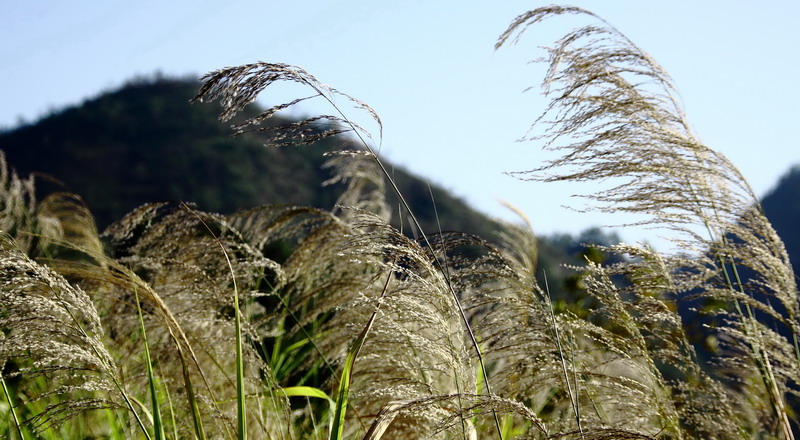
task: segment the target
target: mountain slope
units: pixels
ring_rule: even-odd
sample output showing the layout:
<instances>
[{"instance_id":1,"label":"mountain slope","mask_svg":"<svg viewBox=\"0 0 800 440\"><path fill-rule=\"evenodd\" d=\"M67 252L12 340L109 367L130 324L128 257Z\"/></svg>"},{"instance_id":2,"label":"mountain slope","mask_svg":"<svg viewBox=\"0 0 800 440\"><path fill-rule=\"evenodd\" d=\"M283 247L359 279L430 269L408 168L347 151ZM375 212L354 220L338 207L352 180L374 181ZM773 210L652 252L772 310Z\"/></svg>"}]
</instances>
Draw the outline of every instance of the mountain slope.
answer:
<instances>
[{"instance_id":1,"label":"mountain slope","mask_svg":"<svg viewBox=\"0 0 800 440\"><path fill-rule=\"evenodd\" d=\"M0 134L0 149L4 150L10 164L23 174L35 171L48 174L63 182L67 189L85 198L101 229L142 203L164 200L186 200L196 202L202 210L225 212L265 204L296 204L331 209L342 187L322 187L322 182L330 177L329 171L322 169L324 152L348 147L333 139L302 147L265 148L258 136L249 134L233 138L229 127L217 120L219 106L211 104L189 104L200 84L194 80L162 79L139 80L79 105L51 115L33 124ZM434 184L432 189L443 228L490 236L497 230L498 225ZM401 190L415 209L424 228L428 233L437 229L429 191L424 181L397 167L394 172ZM245 116L257 114L258 108L246 109Z\"/></svg>"},{"instance_id":2,"label":"mountain slope","mask_svg":"<svg viewBox=\"0 0 800 440\"><path fill-rule=\"evenodd\" d=\"M762 200L762 205L767 216L775 229L784 242L796 273L800 267L800 165L796 165L781 178L775 188L770 191Z\"/></svg>"},{"instance_id":3,"label":"mountain slope","mask_svg":"<svg viewBox=\"0 0 800 440\"><path fill-rule=\"evenodd\" d=\"M232 138L228 125L217 121L219 106L212 104L189 104L200 84L196 80L156 78L132 81L120 88L48 116L36 122L0 133L0 150L4 151L10 164L24 175L33 172L44 173L61 181L67 190L79 194L86 200L101 229L143 203L166 200L194 201L203 210L227 213L243 208L267 204L295 204L331 209L342 190L341 186L321 186L331 173L322 168L324 152L348 147L331 138L311 146L274 148L264 147L262 139L252 134ZM800 231L796 226L800 217L800 166L787 173L762 201L767 215L785 242L792 261L800 262ZM438 186L431 186L442 229L473 233L491 240L500 228L498 224ZM552 285L559 290L558 281L570 278L571 272L560 265L584 263L577 245L587 240L585 236L540 237L539 244L540 266L546 270ZM414 209L426 232L435 232L438 228L429 189L424 180L402 169L389 165L402 192ZM595 231L593 241L612 243L618 238ZM243 117L256 115L258 108L245 109ZM46 180L39 179L39 187L46 191Z\"/></svg>"}]
</instances>

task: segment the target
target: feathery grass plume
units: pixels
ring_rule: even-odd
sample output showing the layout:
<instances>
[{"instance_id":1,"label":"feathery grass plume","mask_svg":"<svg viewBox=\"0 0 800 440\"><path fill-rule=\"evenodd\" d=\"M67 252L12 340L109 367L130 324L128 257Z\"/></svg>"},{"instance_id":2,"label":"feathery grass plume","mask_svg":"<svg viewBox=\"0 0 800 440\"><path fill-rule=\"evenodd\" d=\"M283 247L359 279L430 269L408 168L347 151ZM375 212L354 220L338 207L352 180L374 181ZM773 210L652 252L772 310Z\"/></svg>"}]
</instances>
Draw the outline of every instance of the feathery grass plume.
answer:
<instances>
[{"instance_id":1,"label":"feathery grass plume","mask_svg":"<svg viewBox=\"0 0 800 440\"><path fill-rule=\"evenodd\" d=\"M145 375L142 342L139 336L138 311L133 296L138 293L142 300L143 319L148 336L148 344L162 385L170 396L177 396L171 408L183 416L173 418L180 425L170 427L185 436L205 437L205 431L214 436L224 436L233 431L232 420L236 420L235 405L231 405L231 357L232 316L229 299L231 275L224 258L220 258L218 245L194 214L167 204L140 207L105 233L116 260L82 249L91 259L50 259L49 264L90 290L111 343L122 375L143 390L148 381ZM252 303L259 294L253 286L271 269L279 270L278 265L254 251L218 216L204 214L206 223L214 225L223 236L222 240L235 256L233 264L237 279L246 291L245 302ZM285 430L283 400L265 401L273 410L263 412L253 405L252 434L257 435ZM261 376L265 369L258 355L252 349L247 352L250 367L248 374L249 394L254 396L264 389ZM267 420L277 414L280 422L272 423ZM255 305L250 309L255 313L259 306Z\"/></svg>"},{"instance_id":2,"label":"feathery grass plume","mask_svg":"<svg viewBox=\"0 0 800 440\"><path fill-rule=\"evenodd\" d=\"M546 140L545 147L564 155L519 176L544 181L590 181L607 180L617 182L611 189L585 196L599 203L599 211L637 213L648 217L640 222L676 231L676 242L695 257L683 261L697 276L692 283L702 297L725 301L730 307L720 312L729 322L721 328L731 349L727 362L736 364L739 380L757 380L760 389L750 388L746 400L769 403L766 408L757 408L763 429L788 438L792 437L786 400L796 386L800 351L796 350L798 319L797 286L782 243L759 208L757 198L739 171L721 154L707 147L694 135L679 104L670 78L652 58L602 19L599 24L586 25L569 32L548 50L550 67L544 82L544 94L552 100L544 113L537 119L532 130L544 126L543 134L528 138ZM579 14L598 19L593 13L574 7L543 7L522 15L498 38L497 47L520 35L528 26L552 15ZM779 333L769 331L771 324L779 327Z\"/></svg>"},{"instance_id":3,"label":"feathery grass plume","mask_svg":"<svg viewBox=\"0 0 800 440\"><path fill-rule=\"evenodd\" d=\"M264 306L264 313L252 320L256 332L264 343L264 356L272 367L273 379L283 388L305 385L331 390L335 389L330 379L336 375L338 366L344 359L351 341L350 337L330 338L329 334L341 331L331 322L341 307L354 297L362 286L368 285L373 275L362 265L349 263L338 255L351 229L331 213L312 208L288 206L265 206L230 215L229 222L253 247L271 256L281 263L280 277L265 277L259 302ZM327 403L319 400L299 409L293 404L296 433L319 432L315 419L326 419Z\"/></svg>"},{"instance_id":4,"label":"feathery grass plume","mask_svg":"<svg viewBox=\"0 0 800 440\"><path fill-rule=\"evenodd\" d=\"M379 318L375 322L368 340L362 349L353 384L354 404L362 413L375 414L388 402L464 392L474 390L477 368L470 356L470 342L465 338L459 315L453 301L444 273L437 269L429 255L420 246L374 215L362 212L354 218L354 231L342 253L345 258L369 264L376 269L375 287L361 288L361 294L348 309L347 321L355 323L364 322L377 305L376 300L380 303ZM395 420L389 430L395 436L421 437L452 413L449 409L433 404L427 407L417 407L415 412ZM462 424L456 423L448 428L456 434L461 432ZM385 293L380 296L368 291L384 287Z\"/></svg>"},{"instance_id":5,"label":"feathery grass plume","mask_svg":"<svg viewBox=\"0 0 800 440\"><path fill-rule=\"evenodd\" d=\"M193 214L208 231L214 240L219 246L221 251L224 256L230 272L233 291L232 305L233 309L233 317L235 340L235 363L237 423L237 438L240 440L247 440L247 431L246 394L244 382L244 362L242 328L242 313L240 305L240 297L236 279L236 273L231 262L231 259L225 246L208 224L194 211L186 204L182 202L182 207ZM150 361L147 354L148 372ZM144 337L144 328L142 324L142 331ZM156 402L154 398L154 411ZM147 342L145 338L145 346L147 346ZM137 309L138 307L138 297L137 299Z\"/></svg>"},{"instance_id":6,"label":"feathery grass plume","mask_svg":"<svg viewBox=\"0 0 800 440\"><path fill-rule=\"evenodd\" d=\"M548 388L554 383L535 382L523 384L511 377L516 358L528 358L534 354L547 353L553 346L548 345L546 314L533 277L536 261L536 238L515 225L508 225L504 236L514 235L515 248L501 249L478 237L467 234L449 232L432 237L434 249L447 255L447 268L453 287L461 298L475 330L475 335L484 349L487 367L498 387L497 396L523 403L535 413L539 410L529 397L543 387ZM546 434L551 426L548 420L534 423L528 418L510 417L514 412L508 412L501 401L496 402L501 405L493 409L498 415L506 413L504 424L514 427L514 431L526 432L533 438ZM516 344L522 334L539 346L524 346ZM480 394L483 385L480 379L471 389ZM490 428L484 422L475 425L481 433ZM488 399L486 408L491 408L494 400ZM552 366L554 372L558 371L555 362L547 366Z\"/></svg>"},{"instance_id":7,"label":"feathery grass plume","mask_svg":"<svg viewBox=\"0 0 800 440\"><path fill-rule=\"evenodd\" d=\"M471 246L471 252L458 259L455 249L448 250L452 262L451 275L472 317L477 335L485 347L486 358L497 384L498 395L523 403L538 416L546 430L543 436L538 426L525 420L514 420L515 429L526 431L531 438L545 438L554 433L574 433L576 438L598 432L599 427L612 427L618 432L636 436L653 435L664 427L662 415L670 412L663 396L663 389L645 353L632 350L628 339L568 313L551 318L549 298L535 283L535 239L529 226L508 225L505 235L506 248L497 248L474 237L462 236L462 240L450 240L453 246Z\"/></svg>"},{"instance_id":8,"label":"feathery grass plume","mask_svg":"<svg viewBox=\"0 0 800 440\"><path fill-rule=\"evenodd\" d=\"M107 349L104 331L98 314L89 296L81 289L71 284L52 270L29 259L9 236L3 234L0 239L0 326L6 336L0 340L0 364L11 370L3 377L14 380L19 407L18 411L34 430L57 429L63 424L89 411L107 408L118 409L132 409L126 401L125 392L116 362Z\"/></svg>"},{"instance_id":9,"label":"feathery grass plume","mask_svg":"<svg viewBox=\"0 0 800 440\"><path fill-rule=\"evenodd\" d=\"M326 153L330 158L323 164L323 168L331 168L334 172L334 176L324 182L324 186L340 183L347 185L345 189L336 201L337 210L343 215L355 212L351 209L343 209L344 207L371 212L389 224L391 217L391 210L386 199L386 190L385 179L375 160L374 153L368 151L348 150Z\"/></svg>"},{"instance_id":10,"label":"feathery grass plume","mask_svg":"<svg viewBox=\"0 0 800 440\"><path fill-rule=\"evenodd\" d=\"M237 134L255 130L270 133L268 144L277 145L287 142L298 144L310 143L323 138L349 131L353 133L358 140L369 153L398 196L403 206L417 229L421 229L412 211L381 161L378 159L367 140L372 138L366 130L344 114L335 101L336 96L343 96L350 103L360 110L365 111L382 131L381 121L375 112L366 104L323 84L302 69L284 64L256 63L243 66L223 69L210 73L203 78L204 83L193 101L220 99L223 109L221 119L228 120L254 100L258 94L273 83L284 81L291 83L297 83L312 89L316 93L311 97L298 99L288 103L272 107L260 115L233 127ZM263 123L279 111L316 96L321 96L338 112L338 116L325 115L309 118L299 122L276 127L266 126L252 128ZM462 323L470 336L472 345L477 355L486 392L491 395L490 384L482 358L478 342L474 337L470 324L462 308L457 293L450 287L446 272L442 272L452 299L452 304L460 314ZM318 128L313 126L319 121L325 121L329 126ZM444 261L437 258L433 262L441 269ZM499 422L495 420L498 433L500 429ZM423 234L424 242L428 241L427 237Z\"/></svg>"},{"instance_id":11,"label":"feathery grass plume","mask_svg":"<svg viewBox=\"0 0 800 440\"><path fill-rule=\"evenodd\" d=\"M377 440L382 438L389 426L393 423L394 419L405 414L413 414L421 408L427 408L433 406L448 408L451 414L429 432L426 438L436 435L441 435L448 425L453 425L452 421L465 414L488 413L495 411L505 414L513 414L533 425L540 434L547 434L547 430L534 412L520 402L495 396L490 396L465 393L438 395L410 400L400 400L391 402L384 406L378 414L375 421L365 436L363 440ZM461 436L453 437L473 440L478 438L478 432L470 421ZM536 438L528 436L523 438ZM397 438L391 436L387 438Z\"/></svg>"},{"instance_id":12,"label":"feathery grass plume","mask_svg":"<svg viewBox=\"0 0 800 440\"><path fill-rule=\"evenodd\" d=\"M308 381L329 390L332 396L336 387L335 378L347 372L342 369L349 350L374 309L372 302L380 295L384 274L374 267L386 255L374 256L362 255L357 262L341 253L349 247L348 242L354 233L352 227L331 214L311 208L289 207L266 207L235 214L231 221L257 248L270 250L276 243L288 248L288 255L282 263L284 278L264 299L273 305L271 313L265 315L257 328L275 350L279 342L306 347L296 352L283 355L298 371L281 374L276 378L283 387L297 385L292 380ZM353 423L346 423L343 430L350 436L359 430L359 420L365 409L348 397L350 409L345 413L354 416ZM307 432L315 428L307 424L321 408L304 408L303 411L310 411L305 419L297 421L299 427ZM369 334L366 347L372 346L374 332ZM304 354L305 359L294 361L290 359Z\"/></svg>"},{"instance_id":13,"label":"feathery grass plume","mask_svg":"<svg viewBox=\"0 0 800 440\"><path fill-rule=\"evenodd\" d=\"M624 304L629 321L641 334L641 342L661 372L664 382L671 388L673 404L678 415L681 427L690 438L734 438L745 434L739 427L755 425L755 421L747 418L753 414L734 411L735 401L726 394L724 385L701 367L699 358L688 336L678 313L679 292L686 290L684 274L688 268L686 258L664 256L649 248L620 244L603 249L608 252L629 256L625 263L609 266L589 264L590 277L625 277L629 281L617 288L620 297L625 299Z\"/></svg>"},{"instance_id":14,"label":"feathery grass plume","mask_svg":"<svg viewBox=\"0 0 800 440\"><path fill-rule=\"evenodd\" d=\"M296 83L307 87L314 91L313 95L270 107L258 115L232 127L236 134L252 131L263 132L268 135L268 144L279 146L310 144L325 138L352 131L359 137L371 138L369 132L355 123L344 115L321 115L307 118L297 122L273 126L265 124L280 111L288 109L304 101L320 97L329 102L337 111L341 112L336 103L336 98L341 97L357 108L368 113L382 132L382 124L376 112L365 103L324 84L300 67L279 63L258 62L251 64L221 69L209 73L202 78L203 84L192 102L219 99L224 109L219 118L223 121L228 121L249 104L255 101L256 97L269 86L279 82Z\"/></svg>"},{"instance_id":15,"label":"feathery grass plume","mask_svg":"<svg viewBox=\"0 0 800 440\"><path fill-rule=\"evenodd\" d=\"M9 172L4 153L0 149L0 230L10 235L25 254L33 258L50 257L59 252L69 252L68 247L79 247L102 253L102 248L92 214L78 195L65 192L57 192L49 194L40 201L36 200L36 188L34 174L23 180L13 171Z\"/></svg>"},{"instance_id":16,"label":"feathery grass plume","mask_svg":"<svg viewBox=\"0 0 800 440\"><path fill-rule=\"evenodd\" d=\"M196 401L177 399L175 404L183 414L192 414L194 410L188 406L197 403L206 425L211 425L210 436L226 435L235 431L234 426L237 419L235 357L232 350L235 346L234 315L230 299L233 282L230 268L236 276L242 311L247 314L242 321L244 338L248 343L244 344L245 386L248 396L256 396L272 387L269 370L256 350L257 333L248 320L250 316L264 314L256 300L261 294L256 286L268 271L280 272L280 267L253 248L221 216L187 211L183 208L159 205L140 209L133 214L139 218L128 218L121 224L110 228L107 232L120 247L113 251L119 255L118 261L131 268L130 272L106 281L118 288L119 301L107 310L109 324L117 335L128 335L135 332L135 323L130 315L138 312L131 304L130 292L135 288L142 296L150 351L172 395L187 395L187 381L192 383ZM286 429L286 424L268 422L267 418L284 412L284 399L265 401L273 409L263 413L257 404L247 404L249 414L248 435L278 435ZM118 342L120 349L134 355L141 347L138 341L126 342L123 337ZM203 224L209 225L231 257L231 267L220 254L219 245ZM178 430L185 434L198 430L187 416ZM187 379L185 369L187 359L190 364Z\"/></svg>"},{"instance_id":17,"label":"feathery grass plume","mask_svg":"<svg viewBox=\"0 0 800 440\"><path fill-rule=\"evenodd\" d=\"M39 234L43 254L46 258L73 259L85 258L91 255L104 255L104 248L101 242L93 216L83 200L77 195L65 192L56 192L45 197L37 206L36 214L40 225L44 223L51 225L50 231ZM40 230L44 229L40 226Z\"/></svg>"},{"instance_id":18,"label":"feathery grass plume","mask_svg":"<svg viewBox=\"0 0 800 440\"><path fill-rule=\"evenodd\" d=\"M268 249L273 242L290 243L291 251L282 266L285 274L285 282L264 299L278 296L273 314L265 317L258 329L268 336L280 335L288 340L311 337L315 350L309 350L309 360L297 365L300 370L311 368L319 355L327 363L340 368L348 350L380 301L380 312L357 359L350 394L353 422L345 425L345 437L356 435L361 425L357 419L375 415L386 402L398 399L412 399L474 390L477 369L469 355L458 317L442 273L432 265L432 258L414 243L373 214L355 210L347 225L329 214L309 208L285 207L264 207L232 215L230 223L258 248ZM453 421L450 403L444 406L435 404L417 408L394 422L390 430L397 435L423 436L444 421ZM445 425L449 431L461 432L461 423ZM463 418L475 417L464 408ZM322 386L331 387L330 380L326 379Z\"/></svg>"},{"instance_id":19,"label":"feathery grass plume","mask_svg":"<svg viewBox=\"0 0 800 440\"><path fill-rule=\"evenodd\" d=\"M33 234L39 229L36 214L36 205L35 181L33 176L23 179L19 177L15 171L10 170L5 158L5 154L0 149L0 231L10 235L26 255L31 255L36 249L36 238ZM46 222L42 222L42 226L46 229L50 229Z\"/></svg>"}]
</instances>

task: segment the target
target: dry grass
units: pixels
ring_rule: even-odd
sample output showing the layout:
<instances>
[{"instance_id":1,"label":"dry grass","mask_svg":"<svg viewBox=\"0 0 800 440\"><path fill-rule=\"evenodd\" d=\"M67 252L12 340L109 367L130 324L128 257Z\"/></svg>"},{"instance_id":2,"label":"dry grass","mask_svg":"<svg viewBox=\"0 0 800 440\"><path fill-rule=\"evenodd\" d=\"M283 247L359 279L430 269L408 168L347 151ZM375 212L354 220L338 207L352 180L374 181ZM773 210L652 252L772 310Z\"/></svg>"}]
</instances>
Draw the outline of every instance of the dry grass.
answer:
<instances>
[{"instance_id":1,"label":"dry grass","mask_svg":"<svg viewBox=\"0 0 800 440\"><path fill-rule=\"evenodd\" d=\"M751 189L733 165L694 137L667 74L646 54L605 21L582 9L552 6L524 13L499 37L498 46L517 40L527 27L553 15L579 14L592 23L571 31L548 51L544 93L551 101L529 136L562 156L522 175L532 179L619 182L610 191L589 195L601 210L643 213L644 222L675 231L680 254L662 254L648 248L620 245L605 250L625 256L622 263L608 267L588 261L583 282L597 306L583 314L555 313L545 286L536 284L536 238L527 222L507 226L502 247L468 234L442 233L411 240L390 225L385 190L394 186L371 147L369 133L336 106L334 97L341 96L369 121L381 122L368 106L321 83L299 67L260 63L210 72L196 100L220 100L227 121L275 81L288 81L309 87L312 96L273 107L233 129L266 131L273 145L298 145L349 132L364 148L333 155L328 163L346 187L334 212L294 206L265 206L224 216L167 203L144 205L98 235L89 212L76 196L58 194L37 202L33 182L11 174L0 156L0 329L0 361L6 398L1 407L0 434L27 438L156 437L147 390L153 384L166 438L244 438L243 419L252 438L490 438L671 439L794 438L800 365L797 287L784 247L760 209ZM711 361L699 356L678 310L708 300L719 306L702 316L704 337L720 341ZM335 113L277 127L267 122L275 113L315 96L329 101ZM237 374L237 335L241 335L243 371ZM148 380L144 347L148 349L155 379ZM241 308L241 326L235 325L234 290ZM242 390L247 405L237 405L237 380Z\"/></svg>"}]
</instances>

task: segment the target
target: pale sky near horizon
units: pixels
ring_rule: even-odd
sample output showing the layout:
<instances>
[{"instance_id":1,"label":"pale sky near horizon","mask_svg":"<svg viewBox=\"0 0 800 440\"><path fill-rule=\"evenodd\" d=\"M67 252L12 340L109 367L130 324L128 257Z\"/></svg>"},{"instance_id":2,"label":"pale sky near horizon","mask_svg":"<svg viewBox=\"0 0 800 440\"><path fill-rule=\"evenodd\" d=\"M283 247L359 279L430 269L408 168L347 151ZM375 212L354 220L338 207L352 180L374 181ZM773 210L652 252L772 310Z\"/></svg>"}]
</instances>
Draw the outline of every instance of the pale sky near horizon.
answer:
<instances>
[{"instance_id":1,"label":"pale sky near horizon","mask_svg":"<svg viewBox=\"0 0 800 440\"><path fill-rule=\"evenodd\" d=\"M547 103L538 92L543 68L527 62L544 54L540 49L582 21L552 18L544 26L530 29L517 46L493 51L495 39L517 15L550 2L523 1L377 2L346 0L299 2L237 1L0 1L0 127L11 128L20 120L32 121L49 111L74 104L118 86L135 75L200 75L213 69L257 61L282 62L301 66L322 81L370 104L381 116L384 126L382 153L391 160L447 188L490 215L514 219L498 200L505 200L527 213L538 233L577 232L590 226L630 222L634 218L578 213L564 209L561 205L583 206L584 202L568 195L592 191L591 186L522 182L502 173L535 168L547 157L538 144L516 142ZM741 170L759 195L764 195L793 164L800 164L800 145L795 130L800 99L800 23L800 1L760 2L679 0L668 2L583 0L571 4L591 10L608 21L656 59L672 75L694 129L708 145L725 153ZM625 230L620 233L625 241L652 240L653 232Z\"/></svg>"}]
</instances>

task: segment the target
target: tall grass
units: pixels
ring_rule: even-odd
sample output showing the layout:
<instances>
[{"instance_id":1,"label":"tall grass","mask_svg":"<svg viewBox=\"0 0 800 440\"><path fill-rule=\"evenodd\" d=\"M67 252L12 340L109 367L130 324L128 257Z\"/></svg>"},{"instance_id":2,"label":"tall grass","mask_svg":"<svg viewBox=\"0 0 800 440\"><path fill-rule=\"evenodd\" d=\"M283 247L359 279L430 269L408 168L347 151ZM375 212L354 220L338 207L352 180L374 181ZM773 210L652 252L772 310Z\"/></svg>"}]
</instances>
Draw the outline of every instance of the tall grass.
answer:
<instances>
[{"instance_id":1,"label":"tall grass","mask_svg":"<svg viewBox=\"0 0 800 440\"><path fill-rule=\"evenodd\" d=\"M529 137L562 156L522 174L535 180L617 181L612 189L591 195L600 210L643 213L644 222L674 231L679 254L622 244L604 248L625 258L611 267L587 260L582 280L596 307L575 313L577 305L557 313L545 287L537 284L536 239L528 221L508 225L490 241L469 234L435 231L414 241L387 223L395 209L386 204L385 190L398 190L375 152L367 124L381 128L381 121L368 105L325 85L304 70L283 64L259 63L217 70L206 76L196 100L220 100L223 120L229 120L277 81L305 85L311 95L270 108L233 128L238 135L259 130L270 146L299 145L349 133L350 150L333 154L327 165L346 188L333 212L297 206L264 206L225 215L202 212L186 204L157 203L139 207L99 235L90 214L77 196L57 193L37 202L33 179L19 179L0 158L0 329L0 360L4 390L0 435L30 438L201 438L367 438L489 438L672 439L794 438L800 368L797 285L784 248L743 177L725 157L703 145L691 131L668 75L645 53L612 26L582 8L550 6L523 14L499 37L497 48L516 40L530 26L552 16L574 13L591 23L571 31L548 50L544 95L551 100ZM309 98L329 102L333 113L282 125L269 124L270 117ZM700 341L715 341L714 352L698 352L690 320L702 322Z\"/></svg>"}]
</instances>

